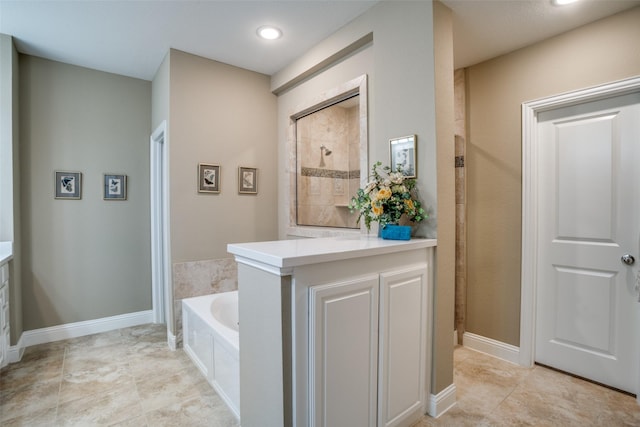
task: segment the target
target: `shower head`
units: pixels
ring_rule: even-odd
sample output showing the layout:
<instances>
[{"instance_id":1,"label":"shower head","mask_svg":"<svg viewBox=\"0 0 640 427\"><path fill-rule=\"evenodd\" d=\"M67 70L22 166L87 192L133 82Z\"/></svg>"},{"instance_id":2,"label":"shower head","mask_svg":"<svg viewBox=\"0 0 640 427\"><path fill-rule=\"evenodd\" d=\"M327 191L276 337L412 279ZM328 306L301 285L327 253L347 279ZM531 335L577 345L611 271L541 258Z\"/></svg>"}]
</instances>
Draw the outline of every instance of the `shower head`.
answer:
<instances>
[{"instance_id":1,"label":"shower head","mask_svg":"<svg viewBox=\"0 0 640 427\"><path fill-rule=\"evenodd\" d=\"M331 155L332 151L325 146L323 145L322 144L320 148L322 153L323 150L324 154L324 155L328 156Z\"/></svg>"}]
</instances>

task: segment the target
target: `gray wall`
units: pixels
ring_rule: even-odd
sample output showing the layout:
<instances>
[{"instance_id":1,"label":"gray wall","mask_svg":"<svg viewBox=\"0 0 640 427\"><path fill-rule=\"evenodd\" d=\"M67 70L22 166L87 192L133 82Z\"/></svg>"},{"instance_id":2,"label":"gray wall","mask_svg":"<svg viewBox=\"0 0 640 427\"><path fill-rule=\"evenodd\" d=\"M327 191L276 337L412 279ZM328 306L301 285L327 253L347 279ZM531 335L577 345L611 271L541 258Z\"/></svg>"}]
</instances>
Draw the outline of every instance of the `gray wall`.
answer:
<instances>
[{"instance_id":1,"label":"gray wall","mask_svg":"<svg viewBox=\"0 0 640 427\"><path fill-rule=\"evenodd\" d=\"M467 331L510 344L518 346L520 337L521 241L521 103L544 97L640 75L640 57L638 45L640 38L640 7L596 22L520 50L468 68L467 74L468 141L465 165L467 169L468 247Z\"/></svg>"},{"instance_id":2,"label":"gray wall","mask_svg":"<svg viewBox=\"0 0 640 427\"><path fill-rule=\"evenodd\" d=\"M381 3L335 33L272 77L272 89L277 90L288 85L325 60L373 31L373 43L330 65L293 87L280 93L278 99L278 129L281 170L288 166L289 153L287 143L289 118L300 105L307 103L324 93L364 74L368 74L369 128L369 164L379 160L385 164L389 164L389 139L410 134L418 134L418 184L422 202L431 208L432 220L421 223L418 235L436 237L436 163L434 81L433 71L434 65L432 7L431 2L395 1ZM284 239L289 219L288 192L290 187L289 176L281 172L279 179L279 236ZM361 173L369 174L370 170Z\"/></svg>"},{"instance_id":3,"label":"gray wall","mask_svg":"<svg viewBox=\"0 0 640 427\"><path fill-rule=\"evenodd\" d=\"M14 49L12 37L0 33L0 110L3 114L0 114L0 241L13 241L13 205L12 188L13 178L12 173L13 139L14 135L13 118L16 114L13 110L13 83L14 79L13 66L13 53Z\"/></svg>"},{"instance_id":4,"label":"gray wall","mask_svg":"<svg viewBox=\"0 0 640 427\"><path fill-rule=\"evenodd\" d=\"M0 34L0 183L0 241L13 241L14 258L9 262L9 294L11 337L11 345L15 344L22 333L21 278L21 235L20 231L21 223L20 197L19 136L18 90L19 78L18 55L11 36Z\"/></svg>"},{"instance_id":5,"label":"gray wall","mask_svg":"<svg viewBox=\"0 0 640 427\"><path fill-rule=\"evenodd\" d=\"M438 393L453 382L452 351L454 266L452 249L456 234L451 221L444 220L442 229L436 215L454 219L455 205L445 197L443 206L439 206L438 191L450 191L453 198L453 158L450 159L450 174L444 173L440 182L440 171L436 169L437 145L436 136L435 62L434 39L434 12L432 2L395 1L380 3L312 49L289 66L272 77L272 88L279 91L278 106L279 161L281 172L279 176L279 236L285 238L289 219L289 176L286 172L289 162L287 135L290 116L297 112L296 107L315 99L321 94L363 74L368 74L369 118L369 164L378 161L389 164L389 139L410 134L418 134L418 185L422 202L429 207L432 218L420 226L418 235L438 238L438 275L435 287L436 305L434 332L435 336L432 392ZM327 59L373 32L373 42L314 73L309 72ZM442 264L440 260L451 260Z\"/></svg>"},{"instance_id":6,"label":"gray wall","mask_svg":"<svg viewBox=\"0 0 640 427\"><path fill-rule=\"evenodd\" d=\"M152 81L152 93L151 97L152 105L152 130L156 130L163 121L167 120L167 135L170 119L169 111L170 112L169 100L170 90L170 59L171 55L169 50L165 56Z\"/></svg>"},{"instance_id":7,"label":"gray wall","mask_svg":"<svg viewBox=\"0 0 640 427\"><path fill-rule=\"evenodd\" d=\"M151 82L144 81L64 64L20 54L20 153L22 208L22 277L24 329L28 330L151 309L149 194L149 139L151 120ZM56 170L83 172L82 200L54 200L53 175ZM128 180L128 201L103 201L103 177L104 173L127 174Z\"/></svg>"}]
</instances>

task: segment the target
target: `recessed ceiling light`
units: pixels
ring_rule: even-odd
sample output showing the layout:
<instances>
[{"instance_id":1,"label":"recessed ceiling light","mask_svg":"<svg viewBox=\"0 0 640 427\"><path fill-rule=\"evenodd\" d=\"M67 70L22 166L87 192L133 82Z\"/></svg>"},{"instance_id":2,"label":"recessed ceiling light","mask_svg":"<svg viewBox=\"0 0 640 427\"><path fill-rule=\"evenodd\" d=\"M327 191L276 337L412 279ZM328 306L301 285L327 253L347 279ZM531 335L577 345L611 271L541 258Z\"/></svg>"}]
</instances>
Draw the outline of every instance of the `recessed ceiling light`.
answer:
<instances>
[{"instance_id":1,"label":"recessed ceiling light","mask_svg":"<svg viewBox=\"0 0 640 427\"><path fill-rule=\"evenodd\" d=\"M282 31L278 28L271 26L262 26L257 29L257 32L258 36L264 39L270 40L274 40L279 38L282 37Z\"/></svg>"},{"instance_id":2,"label":"recessed ceiling light","mask_svg":"<svg viewBox=\"0 0 640 427\"><path fill-rule=\"evenodd\" d=\"M577 0L551 0L551 3L556 6L561 6L570 4L579 1Z\"/></svg>"}]
</instances>

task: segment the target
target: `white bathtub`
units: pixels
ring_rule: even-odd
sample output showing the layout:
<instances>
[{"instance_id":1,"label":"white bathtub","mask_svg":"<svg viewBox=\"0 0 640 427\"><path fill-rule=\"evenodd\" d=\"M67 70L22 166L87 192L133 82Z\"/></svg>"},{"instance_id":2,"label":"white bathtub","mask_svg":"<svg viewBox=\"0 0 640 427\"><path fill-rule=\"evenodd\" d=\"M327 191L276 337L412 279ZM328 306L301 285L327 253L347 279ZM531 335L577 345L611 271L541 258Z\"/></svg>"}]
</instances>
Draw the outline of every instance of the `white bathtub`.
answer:
<instances>
[{"instance_id":1,"label":"white bathtub","mask_svg":"<svg viewBox=\"0 0 640 427\"><path fill-rule=\"evenodd\" d=\"M238 291L233 291L191 298L182 300L182 307L184 350L229 407L239 420L240 395L239 388L239 344L238 321Z\"/></svg>"}]
</instances>

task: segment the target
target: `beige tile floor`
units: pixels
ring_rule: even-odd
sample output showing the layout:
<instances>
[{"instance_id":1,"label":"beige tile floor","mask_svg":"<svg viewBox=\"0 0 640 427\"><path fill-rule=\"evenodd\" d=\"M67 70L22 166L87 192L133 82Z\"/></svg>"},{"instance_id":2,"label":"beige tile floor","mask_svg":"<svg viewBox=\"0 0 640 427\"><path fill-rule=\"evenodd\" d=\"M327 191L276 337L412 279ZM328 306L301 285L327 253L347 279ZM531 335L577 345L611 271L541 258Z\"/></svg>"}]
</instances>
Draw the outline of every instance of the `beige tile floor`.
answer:
<instances>
[{"instance_id":1,"label":"beige tile floor","mask_svg":"<svg viewBox=\"0 0 640 427\"><path fill-rule=\"evenodd\" d=\"M126 426L183 426L238 427L235 418L182 351L171 352L166 345L166 331L162 325L147 325L27 348L21 362L0 370L0 425L4 427L15 426L91 426L95 425ZM454 379L457 389L458 405L437 419L426 416L414 427L454 426L640 426L640 408L633 397L541 367L523 368L459 346L454 352Z\"/></svg>"},{"instance_id":2,"label":"beige tile floor","mask_svg":"<svg viewBox=\"0 0 640 427\"><path fill-rule=\"evenodd\" d=\"M634 397L540 366L529 368L521 367L463 347L457 347L454 352L454 379L457 395L457 405L437 419L425 417L413 427L450 426L557 426L561 427L582 426L640 426L640 407Z\"/></svg>"},{"instance_id":3,"label":"beige tile floor","mask_svg":"<svg viewBox=\"0 0 640 427\"><path fill-rule=\"evenodd\" d=\"M98 425L121 426L218 426L223 427L238 426L235 418L183 351L169 351L166 342L166 327L159 325L146 325L26 348L22 361L4 368L0 372L0 426L87 426Z\"/></svg>"}]
</instances>

